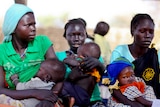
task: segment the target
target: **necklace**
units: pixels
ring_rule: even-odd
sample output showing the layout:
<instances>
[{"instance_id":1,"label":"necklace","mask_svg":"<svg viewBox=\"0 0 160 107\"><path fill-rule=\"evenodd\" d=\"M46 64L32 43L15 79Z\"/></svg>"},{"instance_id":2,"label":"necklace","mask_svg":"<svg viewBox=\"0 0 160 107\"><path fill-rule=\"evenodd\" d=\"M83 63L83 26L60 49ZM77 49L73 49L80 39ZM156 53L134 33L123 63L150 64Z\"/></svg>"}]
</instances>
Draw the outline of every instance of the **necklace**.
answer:
<instances>
[{"instance_id":1,"label":"necklace","mask_svg":"<svg viewBox=\"0 0 160 107\"><path fill-rule=\"evenodd\" d=\"M22 58L26 55L27 47L22 54L19 56Z\"/></svg>"}]
</instances>

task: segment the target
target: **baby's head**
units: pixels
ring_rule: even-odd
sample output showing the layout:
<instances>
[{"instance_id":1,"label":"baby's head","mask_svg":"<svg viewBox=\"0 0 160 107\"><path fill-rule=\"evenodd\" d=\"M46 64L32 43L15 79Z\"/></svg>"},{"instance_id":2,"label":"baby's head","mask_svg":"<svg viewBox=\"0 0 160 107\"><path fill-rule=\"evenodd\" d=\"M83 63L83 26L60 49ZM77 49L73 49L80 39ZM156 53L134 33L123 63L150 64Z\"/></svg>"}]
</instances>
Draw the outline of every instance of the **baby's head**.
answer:
<instances>
[{"instance_id":1,"label":"baby's head","mask_svg":"<svg viewBox=\"0 0 160 107\"><path fill-rule=\"evenodd\" d=\"M119 84L120 85L124 85L132 83L134 81L135 81L134 69L134 65L125 58L123 57L119 57L106 67L108 74L109 77L111 81L111 84L114 84L118 78Z\"/></svg>"},{"instance_id":2,"label":"baby's head","mask_svg":"<svg viewBox=\"0 0 160 107\"><path fill-rule=\"evenodd\" d=\"M66 74L66 69L65 64L57 59L46 59L46 60L42 62L39 70L37 73L37 76L43 80L44 81L50 82L48 81L54 82L56 83L64 80L65 72Z\"/></svg>"},{"instance_id":3,"label":"baby's head","mask_svg":"<svg viewBox=\"0 0 160 107\"><path fill-rule=\"evenodd\" d=\"M78 48L77 53L78 57L93 57L99 59L101 53L100 48L96 43L90 42L88 43L86 43L82 45Z\"/></svg>"},{"instance_id":4,"label":"baby's head","mask_svg":"<svg viewBox=\"0 0 160 107\"><path fill-rule=\"evenodd\" d=\"M110 27L109 24L103 21L99 21L101 22L98 22L94 31L95 34L100 34L98 35L105 36L108 32Z\"/></svg>"}]
</instances>

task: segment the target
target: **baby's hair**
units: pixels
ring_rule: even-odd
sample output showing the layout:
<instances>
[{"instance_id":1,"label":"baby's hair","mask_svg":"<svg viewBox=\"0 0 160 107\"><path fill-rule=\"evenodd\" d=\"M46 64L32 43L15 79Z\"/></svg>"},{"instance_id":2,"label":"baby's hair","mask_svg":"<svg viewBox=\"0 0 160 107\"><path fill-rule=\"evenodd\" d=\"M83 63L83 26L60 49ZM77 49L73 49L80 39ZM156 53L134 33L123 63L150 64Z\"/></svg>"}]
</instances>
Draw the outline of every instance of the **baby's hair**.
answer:
<instances>
[{"instance_id":1,"label":"baby's hair","mask_svg":"<svg viewBox=\"0 0 160 107\"><path fill-rule=\"evenodd\" d=\"M87 55L88 56L89 56L99 59L101 53L100 48L97 44L93 42L88 42L90 43L86 43L82 45L78 48L77 53L82 52L80 53L84 55L81 55L85 57ZM88 54L89 54L90 55L88 55Z\"/></svg>"},{"instance_id":2,"label":"baby's hair","mask_svg":"<svg viewBox=\"0 0 160 107\"><path fill-rule=\"evenodd\" d=\"M94 31L95 34L99 34L103 36L107 34L109 30L110 27L109 24L103 21L99 21L101 22L98 22Z\"/></svg>"},{"instance_id":3,"label":"baby's hair","mask_svg":"<svg viewBox=\"0 0 160 107\"><path fill-rule=\"evenodd\" d=\"M41 67L43 65L48 68L52 70L48 71L48 73L52 74L50 75L54 74L56 76L53 76L57 79L55 80L62 81L63 81L65 76L66 71L66 67L64 63L61 61L55 58L49 58L51 59L47 59L41 63Z\"/></svg>"},{"instance_id":4,"label":"baby's hair","mask_svg":"<svg viewBox=\"0 0 160 107\"><path fill-rule=\"evenodd\" d=\"M140 13L138 14L137 14L132 18L130 27L132 36L133 36L133 31L141 22L141 21L146 19L149 20L155 25L153 20L149 14L146 14Z\"/></svg>"},{"instance_id":5,"label":"baby's hair","mask_svg":"<svg viewBox=\"0 0 160 107\"><path fill-rule=\"evenodd\" d=\"M63 37L66 37L66 31L68 27L69 26L73 24L81 24L84 28L85 30L86 28L86 23L83 18L83 21L82 18L76 18L78 19L74 18L76 19L72 19L67 22L64 28L65 31L64 32Z\"/></svg>"}]
</instances>

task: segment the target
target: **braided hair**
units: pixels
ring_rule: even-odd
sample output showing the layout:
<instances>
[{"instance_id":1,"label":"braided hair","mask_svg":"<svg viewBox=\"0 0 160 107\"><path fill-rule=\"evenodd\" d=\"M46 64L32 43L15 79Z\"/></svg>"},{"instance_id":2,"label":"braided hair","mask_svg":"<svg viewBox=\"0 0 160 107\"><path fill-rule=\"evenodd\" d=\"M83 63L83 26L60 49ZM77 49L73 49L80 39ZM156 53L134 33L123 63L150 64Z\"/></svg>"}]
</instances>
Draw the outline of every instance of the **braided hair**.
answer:
<instances>
[{"instance_id":1,"label":"braided hair","mask_svg":"<svg viewBox=\"0 0 160 107\"><path fill-rule=\"evenodd\" d=\"M86 31L86 23L84 19L80 18L75 18L70 20L66 23L66 24L64 28L65 31L64 32L63 37L66 37L66 31L69 26L73 24L81 24L84 28Z\"/></svg>"},{"instance_id":2,"label":"braided hair","mask_svg":"<svg viewBox=\"0 0 160 107\"><path fill-rule=\"evenodd\" d=\"M131 21L131 23L130 27L132 36L133 36L133 31L141 22L141 21L146 19L149 20L155 25L153 20L149 14L148 14L138 13L140 14L136 14Z\"/></svg>"}]
</instances>

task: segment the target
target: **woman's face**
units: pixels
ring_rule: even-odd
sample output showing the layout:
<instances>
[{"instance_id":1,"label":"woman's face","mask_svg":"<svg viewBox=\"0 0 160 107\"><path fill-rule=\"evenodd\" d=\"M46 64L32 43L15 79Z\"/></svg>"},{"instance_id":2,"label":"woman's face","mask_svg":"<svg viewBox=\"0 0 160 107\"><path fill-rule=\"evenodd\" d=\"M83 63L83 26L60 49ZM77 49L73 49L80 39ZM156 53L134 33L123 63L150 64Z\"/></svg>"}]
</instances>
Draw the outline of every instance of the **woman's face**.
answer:
<instances>
[{"instance_id":1,"label":"woman's face","mask_svg":"<svg viewBox=\"0 0 160 107\"><path fill-rule=\"evenodd\" d=\"M128 66L129 67L124 68L121 72L118 77L118 80L120 85L124 85L129 84L135 81L134 69L133 71L132 67Z\"/></svg>"},{"instance_id":2,"label":"woman's face","mask_svg":"<svg viewBox=\"0 0 160 107\"><path fill-rule=\"evenodd\" d=\"M24 15L20 20L16 28L14 33L16 34L13 36L17 36L14 38L16 38L22 41L27 42L25 41L29 42L27 41L32 41L34 38L36 34L36 29L35 24L36 24L35 20L34 15L33 13L28 13Z\"/></svg>"},{"instance_id":3,"label":"woman's face","mask_svg":"<svg viewBox=\"0 0 160 107\"><path fill-rule=\"evenodd\" d=\"M87 35L85 28L80 24L71 24L71 26L70 24L66 30L66 38L71 49L75 48L76 49L83 44L84 44L84 42L87 36L86 33Z\"/></svg>"},{"instance_id":4,"label":"woman's face","mask_svg":"<svg viewBox=\"0 0 160 107\"><path fill-rule=\"evenodd\" d=\"M134 43L140 47L144 48L148 48L150 45L154 36L154 25L150 20L146 19L140 21L142 22L138 25L137 26L134 30L133 28L133 31Z\"/></svg>"}]
</instances>

